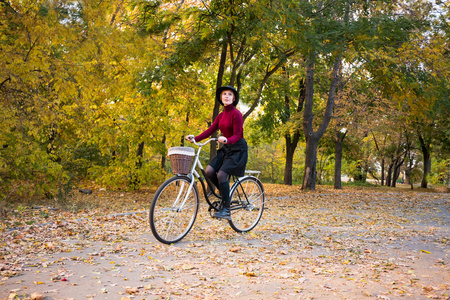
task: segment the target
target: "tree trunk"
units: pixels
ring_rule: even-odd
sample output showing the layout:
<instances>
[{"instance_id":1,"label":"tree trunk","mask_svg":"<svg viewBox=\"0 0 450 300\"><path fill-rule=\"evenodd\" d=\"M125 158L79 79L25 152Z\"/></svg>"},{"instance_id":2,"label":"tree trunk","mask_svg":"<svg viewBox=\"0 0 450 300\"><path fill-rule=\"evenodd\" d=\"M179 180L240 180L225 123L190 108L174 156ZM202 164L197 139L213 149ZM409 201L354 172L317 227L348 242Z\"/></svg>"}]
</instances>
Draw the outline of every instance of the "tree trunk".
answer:
<instances>
[{"instance_id":1,"label":"tree trunk","mask_svg":"<svg viewBox=\"0 0 450 300\"><path fill-rule=\"evenodd\" d=\"M335 130L335 158L334 179L334 188L337 189L342 189L341 175L342 175L341 171L342 165L342 143L348 131L345 131L342 135L339 130Z\"/></svg>"},{"instance_id":2,"label":"tree trunk","mask_svg":"<svg viewBox=\"0 0 450 300\"><path fill-rule=\"evenodd\" d=\"M385 183L385 161L384 156L381 161L381 185L382 187ZM377 150L379 154L380 152L380 147L376 138L375 135L372 130L371 130L374 142ZM386 141L386 138L385 139Z\"/></svg>"},{"instance_id":3,"label":"tree trunk","mask_svg":"<svg viewBox=\"0 0 450 300\"><path fill-rule=\"evenodd\" d=\"M406 134L407 142L407 147L406 151L405 158L408 157L409 166L408 164L405 171L405 181L408 181L404 183L410 184L411 188L412 191L413 189L413 182L412 173L414 166L414 155L412 149L412 143L408 134Z\"/></svg>"},{"instance_id":4,"label":"tree trunk","mask_svg":"<svg viewBox=\"0 0 450 300\"><path fill-rule=\"evenodd\" d=\"M398 178L400 174L400 168L404 162L404 158L400 157L402 156L397 156L393 163L391 170L392 172L391 183L391 187L396 187L396 183Z\"/></svg>"},{"instance_id":5,"label":"tree trunk","mask_svg":"<svg viewBox=\"0 0 450 300\"><path fill-rule=\"evenodd\" d=\"M405 173L406 177L407 183L410 184L411 190L415 189L414 188L414 184L412 176L412 172L414 167L412 150L409 147L408 152L409 161L409 165L407 168Z\"/></svg>"},{"instance_id":6,"label":"tree trunk","mask_svg":"<svg viewBox=\"0 0 450 300\"><path fill-rule=\"evenodd\" d=\"M145 142L141 142L140 144L139 142L136 152L136 159L137 157L136 165L136 169L140 169L142 167L143 163L143 155ZM136 190L139 189L140 182L140 178L138 177L138 173L134 171L129 172L131 173L130 183L129 183L132 188Z\"/></svg>"},{"instance_id":7,"label":"tree trunk","mask_svg":"<svg viewBox=\"0 0 450 300\"><path fill-rule=\"evenodd\" d=\"M447 163L447 183L448 181L447 188L447 192L450 192L450 163Z\"/></svg>"},{"instance_id":8,"label":"tree trunk","mask_svg":"<svg viewBox=\"0 0 450 300\"><path fill-rule=\"evenodd\" d=\"M398 178L399 172L399 161L398 163L399 158L397 158L394 163L393 166L392 170L391 187L396 187L396 182Z\"/></svg>"},{"instance_id":9,"label":"tree trunk","mask_svg":"<svg viewBox=\"0 0 450 300\"><path fill-rule=\"evenodd\" d=\"M317 152L317 148L319 139L314 136L310 136L307 140L305 154L305 166L303 182L302 189L315 190L316 178L316 172Z\"/></svg>"},{"instance_id":10,"label":"tree trunk","mask_svg":"<svg viewBox=\"0 0 450 300\"><path fill-rule=\"evenodd\" d=\"M358 162L357 166L356 167L358 171L358 174L354 177L355 181L361 182L365 182L366 178L365 171L366 173L366 169L363 163L364 162Z\"/></svg>"},{"instance_id":11,"label":"tree trunk","mask_svg":"<svg viewBox=\"0 0 450 300\"><path fill-rule=\"evenodd\" d=\"M321 185L323 182L323 177L324 169L327 159L324 153L321 153L320 158L316 161L319 163L316 163L316 180L319 185Z\"/></svg>"},{"instance_id":12,"label":"tree trunk","mask_svg":"<svg viewBox=\"0 0 450 300\"><path fill-rule=\"evenodd\" d=\"M161 169L163 170L165 169L166 159L166 155L164 154L162 154L161 161ZM166 135L164 134L161 142L164 146L165 145L166 139Z\"/></svg>"},{"instance_id":13,"label":"tree trunk","mask_svg":"<svg viewBox=\"0 0 450 300\"><path fill-rule=\"evenodd\" d=\"M405 156L404 154L403 159L400 155L396 160L394 171L394 176L393 181L394 185L393 185L395 188L396 184L396 183L400 175L400 169L404 162L407 154L407 152L405 152Z\"/></svg>"},{"instance_id":14,"label":"tree trunk","mask_svg":"<svg viewBox=\"0 0 450 300\"><path fill-rule=\"evenodd\" d=\"M391 186L391 182L392 174L393 163L392 163L390 164L389 164L387 173L386 182L386 186Z\"/></svg>"},{"instance_id":15,"label":"tree trunk","mask_svg":"<svg viewBox=\"0 0 450 300\"><path fill-rule=\"evenodd\" d=\"M120 10L121 9L123 4L123 0L122 0L117 6L114 13L113 13L112 17L110 21L110 25L113 25L118 14Z\"/></svg>"},{"instance_id":16,"label":"tree trunk","mask_svg":"<svg viewBox=\"0 0 450 300\"><path fill-rule=\"evenodd\" d=\"M430 147L429 143L426 142L420 134L419 135L419 139L421 147L423 157L424 169L421 185L422 188L427 188L428 184L428 176L431 170L431 160Z\"/></svg>"},{"instance_id":17,"label":"tree trunk","mask_svg":"<svg viewBox=\"0 0 450 300\"><path fill-rule=\"evenodd\" d=\"M316 172L317 150L318 142L326 130L331 119L337 87L339 80L338 72L341 64L341 58L337 57L334 63L332 73L331 83L324 115L318 130L314 133L313 128L313 121L314 117L313 113L314 79L315 57L315 53L312 53L309 58L308 57L306 75L305 102L303 114L303 127L306 141L305 166L302 189L306 189L315 190Z\"/></svg>"},{"instance_id":18,"label":"tree trunk","mask_svg":"<svg viewBox=\"0 0 450 300\"><path fill-rule=\"evenodd\" d=\"M218 71L216 85L216 89L222 86L223 82L223 77L225 69L226 60L227 54L227 45L226 41L223 45L221 53L220 62ZM208 125L211 125L219 114L220 106L220 104L217 100L216 102L214 97L214 106L212 120L210 124ZM217 142L214 141L210 143L210 160L214 158L217 154ZM212 138L217 138L218 134L217 131L211 135ZM214 96L215 98L215 94L214 92Z\"/></svg>"},{"instance_id":19,"label":"tree trunk","mask_svg":"<svg viewBox=\"0 0 450 300\"><path fill-rule=\"evenodd\" d=\"M300 136L299 130L296 130L292 138L288 132L285 136L286 146L286 157L284 175L284 185L292 185L292 179L293 159L295 152ZM303 78L300 81L300 85L299 100L297 108L297 113L300 113L303 108L304 101L305 97L305 86ZM288 119L290 119L290 107L289 98L290 97L286 96L286 110L288 115Z\"/></svg>"},{"instance_id":20,"label":"tree trunk","mask_svg":"<svg viewBox=\"0 0 450 300\"><path fill-rule=\"evenodd\" d=\"M292 178L293 158L293 152L290 146L290 137L291 136L287 135L285 136L286 142L286 157L285 161L284 180L284 184L287 185L292 185Z\"/></svg>"},{"instance_id":21,"label":"tree trunk","mask_svg":"<svg viewBox=\"0 0 450 300\"><path fill-rule=\"evenodd\" d=\"M180 141L180 146L183 147L185 146L185 142L186 132L183 132L183 136L182 134ZM189 110L186 114L185 123L186 121L186 126L189 127L189 120L190 112Z\"/></svg>"},{"instance_id":22,"label":"tree trunk","mask_svg":"<svg viewBox=\"0 0 450 300\"><path fill-rule=\"evenodd\" d=\"M299 137L299 132L297 131L292 139L291 138L290 134L286 134L285 136L286 146L286 158L285 162L284 179L284 184L287 185L292 185L292 180L293 160L294 154L298 143Z\"/></svg>"},{"instance_id":23,"label":"tree trunk","mask_svg":"<svg viewBox=\"0 0 450 300\"><path fill-rule=\"evenodd\" d=\"M143 163L143 154L145 142L142 142L138 144L138 147L136 152L137 160L136 166L140 169L142 167Z\"/></svg>"}]
</instances>

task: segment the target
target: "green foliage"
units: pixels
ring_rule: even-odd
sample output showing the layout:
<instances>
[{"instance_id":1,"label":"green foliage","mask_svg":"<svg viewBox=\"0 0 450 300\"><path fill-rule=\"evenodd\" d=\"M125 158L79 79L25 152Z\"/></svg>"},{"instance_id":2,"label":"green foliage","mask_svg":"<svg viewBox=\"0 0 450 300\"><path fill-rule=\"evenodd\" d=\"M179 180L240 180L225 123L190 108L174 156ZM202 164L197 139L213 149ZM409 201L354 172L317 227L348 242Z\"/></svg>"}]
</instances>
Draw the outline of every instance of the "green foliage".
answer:
<instances>
[{"instance_id":1,"label":"green foliage","mask_svg":"<svg viewBox=\"0 0 450 300\"><path fill-rule=\"evenodd\" d=\"M252 144L249 140L249 158L247 166L247 170L253 170L260 171L261 173L259 178L264 182L279 183L283 183L284 174L285 152L282 141L275 141L267 143L263 142L259 142L256 144ZM304 150L304 145L300 145L294 155L293 176L293 184L301 184L302 180L304 164L303 152Z\"/></svg>"},{"instance_id":2,"label":"green foliage","mask_svg":"<svg viewBox=\"0 0 450 300\"><path fill-rule=\"evenodd\" d=\"M11 140L4 140L3 148L0 153L0 171L1 175L0 183L3 188L2 192L2 198L13 191L19 195L31 197L38 195L48 195L58 183L66 181L68 176L60 164L54 161L54 157L50 154L37 143L29 140L25 140L18 138ZM33 184L24 184L28 182Z\"/></svg>"},{"instance_id":3,"label":"green foliage","mask_svg":"<svg viewBox=\"0 0 450 300\"><path fill-rule=\"evenodd\" d=\"M127 109L135 107L129 100L136 99L130 91L133 81L135 60L127 57L134 48L128 47L131 37L123 27L118 31L109 20L108 13L113 11L114 4L101 3L97 5L88 1L84 3L72 4L61 1L35 3L35 1L23 1L12 6L1 2L1 13L5 18L0 27L2 48L2 54L0 76L1 80L2 124L0 139L3 148L0 154L3 193L17 186L26 186L29 192L49 195L64 194L74 177L86 176L88 169L94 165L105 166L112 158L114 142L123 103ZM23 185L20 181L28 181L32 185ZM17 13L26 10L27 14Z\"/></svg>"},{"instance_id":4,"label":"green foliage","mask_svg":"<svg viewBox=\"0 0 450 300\"><path fill-rule=\"evenodd\" d=\"M362 181L351 181L349 182L343 182L342 184L343 186L354 187L372 187L377 186L373 184L368 182Z\"/></svg>"},{"instance_id":5,"label":"green foliage","mask_svg":"<svg viewBox=\"0 0 450 300\"><path fill-rule=\"evenodd\" d=\"M208 127L214 105L214 90L218 80L219 59L223 46L228 46L222 84L232 83L241 89L242 113L254 111L245 122L245 133L251 147L249 169L260 170L263 181L282 182L286 149L282 139L293 136L304 123L299 109L300 79L305 77L305 59L316 50L314 114L322 117L329 89L331 64L336 56L342 55L345 62L344 72L353 82L344 101L353 105L342 105L339 117L340 126L351 127L352 136L344 142L345 173L357 176L370 169L382 158L389 158L407 146L398 139L417 130L433 144L434 164L430 181L441 182L449 152L449 111L448 12L435 19L427 18L433 6L420 2L409 2L412 14L400 13L397 1L333 1L332 5L321 1L233 1L192 2L154 1L99 1L27 0L22 1L0 1L0 124L0 191L2 199L11 198L11 192L23 197L41 196L64 200L81 179L90 179L105 187L127 189L156 184L166 176L169 168L161 168L168 147L182 145L185 134L196 134ZM331 179L333 146L331 137L320 144L319 161L321 176L326 181ZM293 179L300 184L304 165L302 136L294 158ZM367 136L369 126L379 141L379 151ZM351 13L348 22L343 22L348 7ZM411 142L413 151L418 151L417 142ZM377 123L364 122L375 118ZM209 159L205 151L204 163ZM378 103L382 95L385 102Z\"/></svg>"},{"instance_id":6,"label":"green foliage","mask_svg":"<svg viewBox=\"0 0 450 300\"><path fill-rule=\"evenodd\" d=\"M322 184L325 182L332 182L334 179L334 156L332 155L325 155L327 154L322 151L324 149L320 149L319 152L317 160L317 168L316 166L317 174L317 180L318 184Z\"/></svg>"},{"instance_id":7,"label":"green foliage","mask_svg":"<svg viewBox=\"0 0 450 300\"><path fill-rule=\"evenodd\" d=\"M354 181L365 182L367 177L367 171L365 168L364 161L353 161L346 165L345 171L350 177L354 179Z\"/></svg>"},{"instance_id":8,"label":"green foliage","mask_svg":"<svg viewBox=\"0 0 450 300\"><path fill-rule=\"evenodd\" d=\"M448 185L450 181L450 159L440 159L438 160L434 160L432 164L432 168L431 172L430 181L431 183L436 185L439 184L446 184Z\"/></svg>"},{"instance_id":9,"label":"green foliage","mask_svg":"<svg viewBox=\"0 0 450 300\"><path fill-rule=\"evenodd\" d=\"M283 154L280 150L280 143L274 143L270 145L268 144L263 144L256 147L249 147L249 160L247 166L247 170L254 170L261 171L260 179L264 182L278 183L282 183L283 173Z\"/></svg>"},{"instance_id":10,"label":"green foliage","mask_svg":"<svg viewBox=\"0 0 450 300\"><path fill-rule=\"evenodd\" d=\"M158 161L151 162L146 162L142 167L138 168L134 164L128 165L118 162L113 162L104 167L98 166L94 166L89 169L89 178L93 179L100 184L110 189L115 189L134 190L138 189L142 186L146 186L155 184L164 180L165 174L161 169ZM131 160L129 162L134 163Z\"/></svg>"}]
</instances>

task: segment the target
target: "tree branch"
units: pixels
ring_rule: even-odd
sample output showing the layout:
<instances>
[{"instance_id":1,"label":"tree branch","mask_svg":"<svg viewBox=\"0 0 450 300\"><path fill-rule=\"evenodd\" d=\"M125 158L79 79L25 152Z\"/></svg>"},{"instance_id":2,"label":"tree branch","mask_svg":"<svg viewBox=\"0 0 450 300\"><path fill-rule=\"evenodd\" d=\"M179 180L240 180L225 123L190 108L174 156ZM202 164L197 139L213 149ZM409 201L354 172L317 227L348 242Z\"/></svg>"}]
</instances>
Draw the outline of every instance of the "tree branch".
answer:
<instances>
[{"instance_id":1,"label":"tree branch","mask_svg":"<svg viewBox=\"0 0 450 300\"><path fill-rule=\"evenodd\" d=\"M325 10L336 2L338 1L336 0L334 0L325 5L320 9L313 14L316 15L320 13Z\"/></svg>"},{"instance_id":2,"label":"tree branch","mask_svg":"<svg viewBox=\"0 0 450 300\"><path fill-rule=\"evenodd\" d=\"M293 50L288 50L279 60L277 64L269 71L269 66L267 66L267 70L266 74L261 82L259 87L258 89L257 96L253 102L253 103L249 110L245 113L243 117L244 121L253 111L256 108L259 103L263 89L264 87L271 75L275 73L284 63L286 58L287 58L291 56L296 52Z\"/></svg>"},{"instance_id":3,"label":"tree branch","mask_svg":"<svg viewBox=\"0 0 450 300\"><path fill-rule=\"evenodd\" d=\"M323 135L331 119L335 98L337 86L339 82L339 76L338 72L340 67L341 61L341 57L337 57L333 67L332 75L332 79L327 104L322 122L317 132L319 135Z\"/></svg>"},{"instance_id":4,"label":"tree branch","mask_svg":"<svg viewBox=\"0 0 450 300\"><path fill-rule=\"evenodd\" d=\"M8 81L12 82L11 81L11 77L9 75L8 78L4 80L4 81L0 83L0 86L2 86Z\"/></svg>"}]
</instances>

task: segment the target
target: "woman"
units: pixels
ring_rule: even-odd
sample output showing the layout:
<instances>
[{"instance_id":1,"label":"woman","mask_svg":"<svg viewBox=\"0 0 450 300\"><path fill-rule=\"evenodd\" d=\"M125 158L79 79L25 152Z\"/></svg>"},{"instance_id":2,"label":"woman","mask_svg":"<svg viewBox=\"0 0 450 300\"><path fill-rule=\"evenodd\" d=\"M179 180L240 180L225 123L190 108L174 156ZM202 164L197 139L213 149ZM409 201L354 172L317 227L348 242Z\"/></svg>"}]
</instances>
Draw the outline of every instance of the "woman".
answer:
<instances>
[{"instance_id":1,"label":"woman","mask_svg":"<svg viewBox=\"0 0 450 300\"><path fill-rule=\"evenodd\" d=\"M217 152L217 156L212 159L206 168L205 172L208 179L218 187L221 193L223 201L223 206L219 211L214 214L214 217L224 219L231 219L230 208L230 200L229 195L230 191L229 184L229 175L234 175L240 177L244 175L246 165L248 157L248 151L247 144L243 136L243 118L241 112L236 107L239 101L239 93L233 86L225 86L216 89L216 100L224 107L224 111L218 115L211 126L206 131L195 137L192 134L186 137L187 140L198 142L210 136L219 128L223 136L218 137L218 142L224 144Z\"/></svg>"}]
</instances>

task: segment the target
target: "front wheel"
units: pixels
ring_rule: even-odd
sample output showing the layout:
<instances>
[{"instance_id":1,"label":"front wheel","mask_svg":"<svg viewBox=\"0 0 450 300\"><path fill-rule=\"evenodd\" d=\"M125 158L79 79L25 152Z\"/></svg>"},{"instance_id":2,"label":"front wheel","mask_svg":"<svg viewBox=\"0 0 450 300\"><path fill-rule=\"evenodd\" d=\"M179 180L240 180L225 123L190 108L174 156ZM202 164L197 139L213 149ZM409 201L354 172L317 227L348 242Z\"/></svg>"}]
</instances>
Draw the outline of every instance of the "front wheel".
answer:
<instances>
[{"instance_id":1,"label":"front wheel","mask_svg":"<svg viewBox=\"0 0 450 300\"><path fill-rule=\"evenodd\" d=\"M233 187L231 191L231 220L228 221L230 225L236 232L247 232L253 229L258 223L262 216L264 209L264 190L261 182L257 179L253 177L247 177L238 181Z\"/></svg>"},{"instance_id":2,"label":"front wheel","mask_svg":"<svg viewBox=\"0 0 450 300\"><path fill-rule=\"evenodd\" d=\"M199 196L195 182L191 189L190 186L192 180L186 176L175 176L164 182L157 190L152 201L149 213L149 221L152 232L156 239L163 243L167 244L176 243L185 237L189 232L195 222L199 206Z\"/></svg>"}]
</instances>

